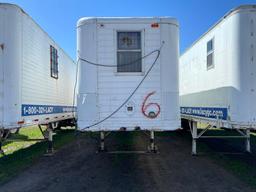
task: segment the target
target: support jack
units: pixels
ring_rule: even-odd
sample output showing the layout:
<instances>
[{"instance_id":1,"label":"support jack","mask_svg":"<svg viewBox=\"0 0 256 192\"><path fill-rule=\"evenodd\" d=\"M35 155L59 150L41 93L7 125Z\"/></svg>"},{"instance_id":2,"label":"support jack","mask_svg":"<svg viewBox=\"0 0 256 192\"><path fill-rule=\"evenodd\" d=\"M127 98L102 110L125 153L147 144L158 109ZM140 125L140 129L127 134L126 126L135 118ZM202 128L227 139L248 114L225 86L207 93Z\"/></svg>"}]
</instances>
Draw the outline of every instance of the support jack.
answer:
<instances>
[{"instance_id":1,"label":"support jack","mask_svg":"<svg viewBox=\"0 0 256 192\"><path fill-rule=\"evenodd\" d=\"M150 144L148 148L148 152L151 153L157 153L158 151L158 149L155 143L155 138L154 131L150 131Z\"/></svg>"},{"instance_id":2,"label":"support jack","mask_svg":"<svg viewBox=\"0 0 256 192\"><path fill-rule=\"evenodd\" d=\"M136 153L141 153L139 154L146 153L158 153L158 149L155 143L155 136L154 131L150 131L150 136L149 134L150 139L150 143L146 151L107 151L106 149L105 142L105 138L112 132L108 132L107 134L103 131L101 131L100 134L100 142L98 151L99 153L103 152L107 152L111 154L118 154L125 153L123 154Z\"/></svg>"},{"instance_id":3,"label":"support jack","mask_svg":"<svg viewBox=\"0 0 256 192\"><path fill-rule=\"evenodd\" d=\"M234 129L240 134L237 136L221 136L216 135L214 136L204 135L209 129L213 127L212 125L209 125L205 128L199 133L198 132L198 126L196 121L190 121L189 124L192 137L192 155L197 155L197 143L198 139L203 139L201 138L210 139L210 138L221 139L229 138L236 139L245 139L245 151L249 153L251 153L250 140L250 130L249 128L243 129Z\"/></svg>"},{"instance_id":4,"label":"support jack","mask_svg":"<svg viewBox=\"0 0 256 192\"><path fill-rule=\"evenodd\" d=\"M51 124L49 124L47 125L46 134L43 135L45 135L48 142L48 148L46 152L45 156L51 156L53 155L55 151L54 152L53 139L53 128Z\"/></svg>"},{"instance_id":5,"label":"support jack","mask_svg":"<svg viewBox=\"0 0 256 192\"><path fill-rule=\"evenodd\" d=\"M5 155L5 154L2 148L2 141L0 141L0 154Z\"/></svg>"},{"instance_id":6,"label":"support jack","mask_svg":"<svg viewBox=\"0 0 256 192\"><path fill-rule=\"evenodd\" d=\"M106 152L105 145L105 133L106 132L102 131L100 133L100 144L98 152Z\"/></svg>"}]
</instances>

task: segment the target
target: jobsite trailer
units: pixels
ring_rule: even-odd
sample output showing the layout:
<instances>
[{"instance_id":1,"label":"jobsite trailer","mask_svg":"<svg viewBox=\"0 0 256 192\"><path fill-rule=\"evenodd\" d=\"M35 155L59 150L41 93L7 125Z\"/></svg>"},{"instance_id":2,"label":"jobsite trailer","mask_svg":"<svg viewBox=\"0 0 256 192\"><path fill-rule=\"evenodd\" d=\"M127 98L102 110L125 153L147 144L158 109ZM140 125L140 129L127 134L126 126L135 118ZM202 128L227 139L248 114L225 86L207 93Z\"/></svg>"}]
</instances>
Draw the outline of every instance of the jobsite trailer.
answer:
<instances>
[{"instance_id":1,"label":"jobsite trailer","mask_svg":"<svg viewBox=\"0 0 256 192\"><path fill-rule=\"evenodd\" d=\"M246 151L250 152L250 129L256 129L256 104L255 100L256 92L256 5L243 5L232 10L213 26L194 43L185 52L180 58L180 99L182 122L183 126L191 125L193 140L193 154L196 154L196 140L200 138L212 138L204 134L209 128L214 127L233 129L237 130L241 136L229 136L232 138L246 138ZM207 127L201 133L197 133L197 123L207 123Z\"/></svg>"},{"instance_id":2,"label":"jobsite trailer","mask_svg":"<svg viewBox=\"0 0 256 192\"><path fill-rule=\"evenodd\" d=\"M57 127L59 123L66 124L70 123L74 119L73 104L73 98L75 77L76 65L72 60L49 36L35 21L18 6L12 4L0 3L0 123L1 137L6 136L6 132L11 129L15 129L32 125L43 125L41 124L51 125L51 127Z\"/></svg>"},{"instance_id":3,"label":"jobsite trailer","mask_svg":"<svg viewBox=\"0 0 256 192\"><path fill-rule=\"evenodd\" d=\"M78 21L77 26L77 48L79 68L78 105L78 129L82 131L98 131L102 132L124 130L130 131L139 130L146 130L151 131L151 137L155 131L166 131L180 129L180 122L178 90L178 80L179 28L176 20L168 17L150 17L148 18L83 18Z\"/></svg>"}]
</instances>

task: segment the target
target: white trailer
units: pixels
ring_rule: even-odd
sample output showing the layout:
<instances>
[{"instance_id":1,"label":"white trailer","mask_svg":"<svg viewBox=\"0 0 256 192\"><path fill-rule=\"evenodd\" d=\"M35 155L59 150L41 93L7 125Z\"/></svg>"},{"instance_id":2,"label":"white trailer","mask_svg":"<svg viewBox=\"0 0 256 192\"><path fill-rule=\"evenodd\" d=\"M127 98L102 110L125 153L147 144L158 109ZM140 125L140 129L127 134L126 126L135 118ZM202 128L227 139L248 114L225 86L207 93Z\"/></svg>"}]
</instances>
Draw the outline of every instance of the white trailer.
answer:
<instances>
[{"instance_id":1,"label":"white trailer","mask_svg":"<svg viewBox=\"0 0 256 192\"><path fill-rule=\"evenodd\" d=\"M19 7L12 4L0 3L0 130L8 130L32 125L51 124L57 125L57 122L63 122L74 118L73 96L74 88L76 65L68 55L34 22L32 18L28 15Z\"/></svg>"},{"instance_id":2,"label":"white trailer","mask_svg":"<svg viewBox=\"0 0 256 192\"><path fill-rule=\"evenodd\" d=\"M180 129L180 121L178 91L178 62L179 48L178 44L179 40L178 33L179 28L176 20L168 17L156 17L154 18L83 18L78 21L77 26L77 46L79 65L79 80L77 104L78 110L78 129L84 131L112 131L125 130L129 131L138 130L147 130L152 131L153 138L153 131L166 131Z\"/></svg>"},{"instance_id":3,"label":"white trailer","mask_svg":"<svg viewBox=\"0 0 256 192\"><path fill-rule=\"evenodd\" d=\"M246 151L250 152L250 129L256 129L256 104L255 100L256 96L256 5L245 5L234 9L228 13L204 34L189 48L185 52L180 58L180 94L181 116L184 124L188 123L187 119L194 124L192 132L193 140L193 154L196 154L196 140L200 138L210 138L210 136L204 136L205 131L212 127L219 127L237 130L241 134L238 138L246 138ZM197 122L207 123L209 126L202 132L197 135ZM236 139L236 136L231 137Z\"/></svg>"}]
</instances>

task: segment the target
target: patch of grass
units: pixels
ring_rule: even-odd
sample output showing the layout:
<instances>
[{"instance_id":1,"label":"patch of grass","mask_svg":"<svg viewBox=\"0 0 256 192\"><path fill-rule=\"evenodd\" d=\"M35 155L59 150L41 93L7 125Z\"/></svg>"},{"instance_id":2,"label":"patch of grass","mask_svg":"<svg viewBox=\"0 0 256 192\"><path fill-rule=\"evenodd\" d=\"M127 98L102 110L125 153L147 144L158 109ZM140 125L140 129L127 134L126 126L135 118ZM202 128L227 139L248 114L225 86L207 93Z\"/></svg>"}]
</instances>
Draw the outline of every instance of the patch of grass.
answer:
<instances>
[{"instance_id":1,"label":"patch of grass","mask_svg":"<svg viewBox=\"0 0 256 192\"><path fill-rule=\"evenodd\" d=\"M43 137L40 131L37 127L33 126L34 127L21 128L18 134L11 134L11 139L18 139L18 141L7 141L3 143L3 147L2 148L4 151L6 155L12 154L14 152L20 149L29 147L30 146L36 143L36 141L26 141L29 139L43 139ZM4 155L0 154L0 158ZM44 130L47 128L43 127L43 131Z\"/></svg>"},{"instance_id":2,"label":"patch of grass","mask_svg":"<svg viewBox=\"0 0 256 192\"><path fill-rule=\"evenodd\" d=\"M0 158L0 183L5 182L14 176L18 173L32 165L36 161L46 152L47 148L47 142L43 141L44 142L35 142L26 141L22 142L8 142L3 148L8 148L13 147L7 151L8 154ZM64 130L57 131L57 133L54 137L54 149L58 149L67 143L71 142L75 139L74 130L70 129ZM35 127L25 128L20 131L19 135L14 137L26 137L26 139L31 138L35 139L36 138L42 138L41 132ZM25 146L28 144L30 146Z\"/></svg>"},{"instance_id":3,"label":"patch of grass","mask_svg":"<svg viewBox=\"0 0 256 192\"><path fill-rule=\"evenodd\" d=\"M200 142L198 146L199 148L199 153L202 152L206 152L206 155L210 158L217 164L221 166L226 170L236 176L241 180L248 184L253 188L256 189L256 166L255 162L256 156L255 151L251 154L245 154L247 153L234 155L227 153L221 153L217 152L213 149L211 145L215 145L218 140L217 139L215 143L211 143L210 139L205 141L207 142ZM237 152L241 152L243 150L244 146L243 139L225 139L225 141L221 142L220 147L219 146L216 148L220 148L223 144L223 148L227 148L227 150L233 148L234 151L234 147ZM219 135L224 136L233 134L235 132L228 130L213 130L215 129L208 131L207 135ZM251 144L252 150L256 145L256 133L251 133Z\"/></svg>"}]
</instances>

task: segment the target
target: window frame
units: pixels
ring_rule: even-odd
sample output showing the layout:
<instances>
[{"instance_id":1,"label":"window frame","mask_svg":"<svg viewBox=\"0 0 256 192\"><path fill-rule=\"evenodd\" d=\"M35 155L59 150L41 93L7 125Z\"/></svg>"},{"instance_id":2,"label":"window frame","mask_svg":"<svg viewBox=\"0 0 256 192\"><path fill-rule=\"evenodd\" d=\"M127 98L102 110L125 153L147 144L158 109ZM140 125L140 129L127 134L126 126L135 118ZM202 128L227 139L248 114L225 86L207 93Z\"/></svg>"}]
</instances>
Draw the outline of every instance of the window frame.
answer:
<instances>
[{"instance_id":1,"label":"window frame","mask_svg":"<svg viewBox=\"0 0 256 192\"><path fill-rule=\"evenodd\" d=\"M58 58L59 58L58 54L58 50L52 45L50 45L50 73L52 78L57 79L59 78L59 67Z\"/></svg>"},{"instance_id":2,"label":"window frame","mask_svg":"<svg viewBox=\"0 0 256 192\"><path fill-rule=\"evenodd\" d=\"M215 39L214 37L210 39L209 39L206 44L206 64L207 70L213 69L215 66L215 59L214 57L215 53L214 55L215 49ZM210 65L208 65L208 56L211 55L212 55L212 64ZM208 49L208 43L211 42L212 42L212 48L209 52Z\"/></svg>"},{"instance_id":3,"label":"window frame","mask_svg":"<svg viewBox=\"0 0 256 192\"><path fill-rule=\"evenodd\" d=\"M116 42L115 43L115 51L116 64L115 73L117 75L144 75L144 71L143 64L144 63L143 58L141 61L141 71L133 72L126 71L122 72L118 71L118 52L140 52L141 56L142 57L143 55L143 50L144 52L143 45L144 40L143 42L144 35L142 30L130 30L123 29L121 30L115 30L115 34L114 32ZM118 49L118 33L123 33L121 32L126 33L131 33L135 32L136 33L140 33L140 49Z\"/></svg>"}]
</instances>

